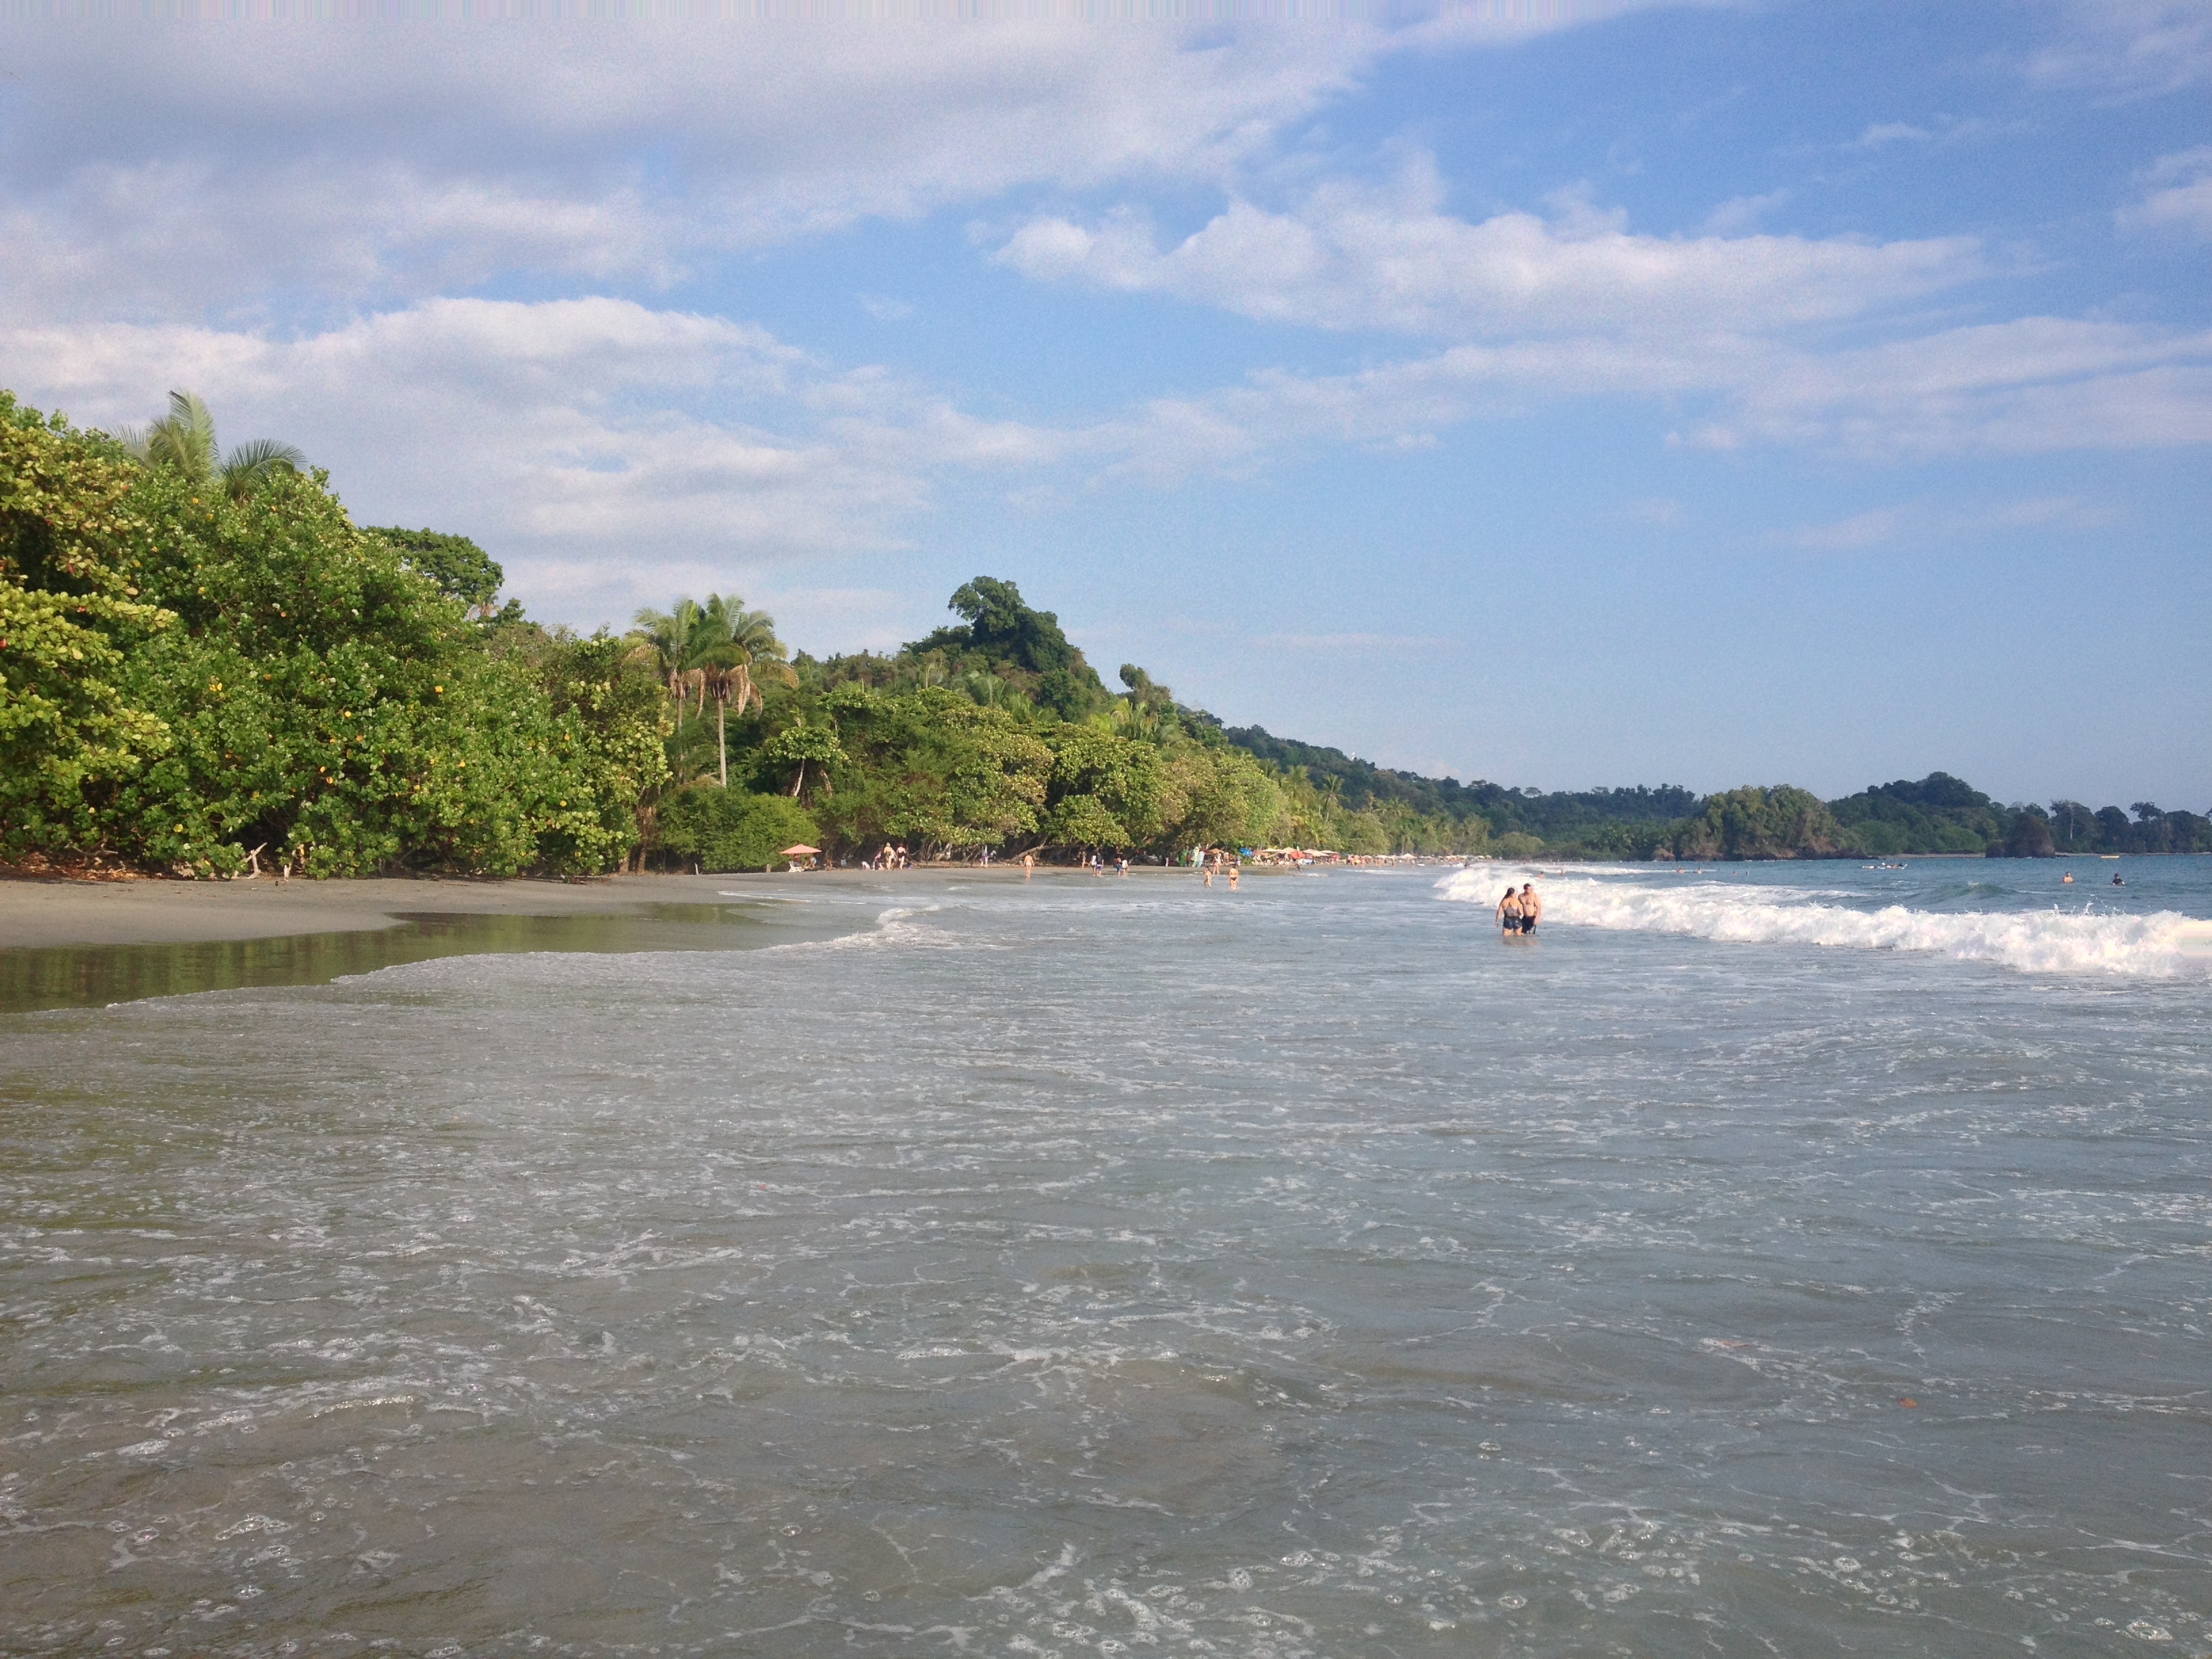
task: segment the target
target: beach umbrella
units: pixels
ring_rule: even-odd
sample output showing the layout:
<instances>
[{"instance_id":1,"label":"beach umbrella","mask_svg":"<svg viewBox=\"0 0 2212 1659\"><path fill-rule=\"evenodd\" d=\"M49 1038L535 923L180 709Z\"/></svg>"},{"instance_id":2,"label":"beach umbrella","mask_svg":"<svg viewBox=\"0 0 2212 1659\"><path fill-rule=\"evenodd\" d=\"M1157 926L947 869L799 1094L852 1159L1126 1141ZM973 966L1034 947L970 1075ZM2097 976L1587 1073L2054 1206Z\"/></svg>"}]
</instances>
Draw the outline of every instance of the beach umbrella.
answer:
<instances>
[{"instance_id":1,"label":"beach umbrella","mask_svg":"<svg viewBox=\"0 0 2212 1659\"><path fill-rule=\"evenodd\" d=\"M790 857L810 856L818 854L820 848L803 844L796 844L782 850L781 856Z\"/></svg>"}]
</instances>

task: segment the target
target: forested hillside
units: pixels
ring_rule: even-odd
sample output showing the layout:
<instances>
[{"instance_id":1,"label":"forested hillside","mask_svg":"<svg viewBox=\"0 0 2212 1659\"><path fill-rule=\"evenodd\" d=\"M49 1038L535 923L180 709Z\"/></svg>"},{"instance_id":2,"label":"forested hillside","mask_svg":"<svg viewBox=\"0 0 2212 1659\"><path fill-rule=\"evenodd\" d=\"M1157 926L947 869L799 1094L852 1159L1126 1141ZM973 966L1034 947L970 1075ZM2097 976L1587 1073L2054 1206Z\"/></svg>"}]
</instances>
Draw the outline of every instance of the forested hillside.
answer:
<instances>
[{"instance_id":1,"label":"forested hillside","mask_svg":"<svg viewBox=\"0 0 2212 1659\"><path fill-rule=\"evenodd\" d=\"M1407 774L1251 727L1229 729L1127 663L1109 688L1049 612L1030 607L1012 582L979 575L951 598L957 621L893 653L793 657L769 617L730 593L684 599L588 636L534 623L501 594L501 568L471 540L434 530L356 527L325 475L283 443L260 440L223 454L207 406L183 392L145 432L84 432L0 395L0 861L30 868L130 867L204 877L279 867L315 876L386 871L580 873L647 866L758 867L799 842L851 860L898 844L917 857L1020 853L1171 859L1212 846L1586 858L1734 859L1956 852L2212 851L2206 818L2155 806L2002 805L1942 773L1825 803L1794 787L1747 787L1703 799L1680 787L1550 793Z\"/></svg>"}]
</instances>

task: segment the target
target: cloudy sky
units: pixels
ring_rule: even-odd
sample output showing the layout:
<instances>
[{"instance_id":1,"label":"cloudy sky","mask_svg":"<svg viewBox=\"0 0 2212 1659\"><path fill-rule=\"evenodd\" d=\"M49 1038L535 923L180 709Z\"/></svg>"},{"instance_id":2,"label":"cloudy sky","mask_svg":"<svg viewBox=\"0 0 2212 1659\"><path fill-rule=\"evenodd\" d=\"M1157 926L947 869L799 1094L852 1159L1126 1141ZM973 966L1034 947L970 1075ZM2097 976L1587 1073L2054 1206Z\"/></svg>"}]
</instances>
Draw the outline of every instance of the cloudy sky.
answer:
<instances>
[{"instance_id":1,"label":"cloudy sky","mask_svg":"<svg viewBox=\"0 0 2212 1659\"><path fill-rule=\"evenodd\" d=\"M1185 7L1026 3L1015 17L879 0L839 21L765 20L756 4L606 18L421 7L404 22L231 7L222 21L15 17L0 34L0 385L90 425L146 420L174 386L208 398L228 440L289 438L328 469L357 519L465 532L495 554L532 614L588 627L688 592L738 591L812 652L890 646L936 625L950 588L975 573L1011 576L1107 671L1130 659L1217 714L1415 769L1540 787L1797 781L1830 794L1943 767L2002 797L2212 805L2212 9L2198 0L1481 2L1188 23Z\"/></svg>"}]
</instances>

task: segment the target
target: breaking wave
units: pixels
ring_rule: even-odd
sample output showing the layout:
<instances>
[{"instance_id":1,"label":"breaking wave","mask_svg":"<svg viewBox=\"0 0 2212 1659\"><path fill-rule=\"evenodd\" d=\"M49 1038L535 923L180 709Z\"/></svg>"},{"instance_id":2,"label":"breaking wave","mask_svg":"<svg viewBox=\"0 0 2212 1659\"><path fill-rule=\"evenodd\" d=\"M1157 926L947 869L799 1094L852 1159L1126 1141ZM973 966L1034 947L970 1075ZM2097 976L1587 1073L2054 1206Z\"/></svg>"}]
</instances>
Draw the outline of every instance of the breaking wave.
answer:
<instances>
[{"instance_id":1,"label":"breaking wave","mask_svg":"<svg viewBox=\"0 0 2212 1659\"><path fill-rule=\"evenodd\" d=\"M1554 872L1543 885L1545 924L1674 934L1730 943L1785 943L1847 949L1923 951L1969 962L1994 963L2027 972L2093 974L2160 979L2212 977L2212 923L2167 910L2148 915L2063 913L2053 910L1931 912L1899 905L1863 909L1819 901L1833 894L1705 883L1656 888L1622 881L1611 871L1565 878ZM1486 870L1457 872L1437 884L1443 898L1488 908L1495 902L1496 875Z\"/></svg>"}]
</instances>

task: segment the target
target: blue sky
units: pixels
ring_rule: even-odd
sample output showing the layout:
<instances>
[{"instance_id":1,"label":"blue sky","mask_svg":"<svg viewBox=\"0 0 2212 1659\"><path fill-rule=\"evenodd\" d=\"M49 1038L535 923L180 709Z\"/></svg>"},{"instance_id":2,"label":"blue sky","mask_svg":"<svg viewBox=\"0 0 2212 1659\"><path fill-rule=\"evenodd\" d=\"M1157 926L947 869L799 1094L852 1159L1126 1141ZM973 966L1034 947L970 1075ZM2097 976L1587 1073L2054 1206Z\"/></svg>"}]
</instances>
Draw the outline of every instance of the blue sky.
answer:
<instances>
[{"instance_id":1,"label":"blue sky","mask_svg":"<svg viewBox=\"0 0 2212 1659\"><path fill-rule=\"evenodd\" d=\"M206 396L230 437L285 436L327 468L359 519L463 531L489 548L533 614L589 628L685 592L738 591L812 652L890 646L933 627L957 581L994 573L1054 611L1104 671L1131 659L1218 714L1421 770L1543 787L1796 781L1829 794L1943 767L2002 797L2212 807L2212 14L2200 3L1504 4L1198 23L1038 3L1018 16L938 17L890 2L833 21L631 8L626 19L420 13L406 22L231 11L221 21L17 20L0 56L0 383L91 424L144 420L173 385Z\"/></svg>"}]
</instances>

